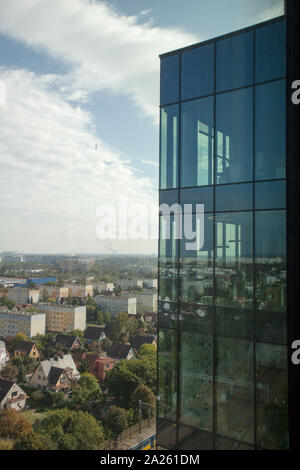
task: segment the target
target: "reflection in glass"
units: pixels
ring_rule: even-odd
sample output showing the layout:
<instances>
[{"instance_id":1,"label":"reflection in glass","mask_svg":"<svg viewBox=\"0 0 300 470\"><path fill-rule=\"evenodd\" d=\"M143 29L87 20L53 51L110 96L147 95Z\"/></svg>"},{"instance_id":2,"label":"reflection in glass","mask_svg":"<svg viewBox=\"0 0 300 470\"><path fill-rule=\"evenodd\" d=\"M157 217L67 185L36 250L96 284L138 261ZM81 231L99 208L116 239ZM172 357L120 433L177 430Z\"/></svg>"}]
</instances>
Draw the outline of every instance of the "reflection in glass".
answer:
<instances>
[{"instance_id":1,"label":"reflection in glass","mask_svg":"<svg viewBox=\"0 0 300 470\"><path fill-rule=\"evenodd\" d=\"M211 336L186 332L181 332L181 343L179 355L180 365L180 415L179 422L208 432L212 432L213 426L213 406L212 397L213 393L212 386L213 360L213 340Z\"/></svg>"},{"instance_id":2,"label":"reflection in glass","mask_svg":"<svg viewBox=\"0 0 300 470\"><path fill-rule=\"evenodd\" d=\"M251 210L253 205L252 194L252 184L239 184L220 186L216 186L216 211L222 211L231 210L229 211L238 210Z\"/></svg>"},{"instance_id":3,"label":"reflection in glass","mask_svg":"<svg viewBox=\"0 0 300 470\"><path fill-rule=\"evenodd\" d=\"M170 106L161 109L161 127L160 150L160 189L170 189L178 186L178 170L177 166L178 156L178 105Z\"/></svg>"},{"instance_id":4,"label":"reflection in glass","mask_svg":"<svg viewBox=\"0 0 300 470\"><path fill-rule=\"evenodd\" d=\"M256 346L256 401L257 405L256 409L257 423L257 445L267 449L283 450L288 448L288 393L287 363L286 346L258 343Z\"/></svg>"},{"instance_id":5,"label":"reflection in glass","mask_svg":"<svg viewBox=\"0 0 300 470\"><path fill-rule=\"evenodd\" d=\"M284 209L286 206L286 181L273 181L271 182L263 182L255 184L255 209Z\"/></svg>"},{"instance_id":6,"label":"reflection in glass","mask_svg":"<svg viewBox=\"0 0 300 470\"><path fill-rule=\"evenodd\" d=\"M248 32L224 39L217 42L217 61L216 65L217 77L217 92L245 86L252 84L253 80L253 32Z\"/></svg>"},{"instance_id":7,"label":"reflection in glass","mask_svg":"<svg viewBox=\"0 0 300 470\"><path fill-rule=\"evenodd\" d=\"M181 112L181 126L182 130L181 137L181 187L194 186L201 186L213 184L213 131L214 121L213 117L214 101L211 97L184 103L182 103Z\"/></svg>"},{"instance_id":8,"label":"reflection in glass","mask_svg":"<svg viewBox=\"0 0 300 470\"><path fill-rule=\"evenodd\" d=\"M219 337L217 345L217 375L216 379L217 389L216 403L217 409L216 431L218 435L227 437L250 444L254 444L253 411L253 344L249 341L230 338L225 338Z\"/></svg>"},{"instance_id":9,"label":"reflection in glass","mask_svg":"<svg viewBox=\"0 0 300 470\"><path fill-rule=\"evenodd\" d=\"M255 171L257 180L274 179L285 178L285 158L286 154L285 129L285 81L274 82L267 84L256 86L256 95L255 99L256 107L256 122L255 126L256 142L256 146L255 159L256 157Z\"/></svg>"},{"instance_id":10,"label":"reflection in glass","mask_svg":"<svg viewBox=\"0 0 300 470\"><path fill-rule=\"evenodd\" d=\"M182 207L182 211L185 210L187 214L187 212L196 212L196 204L204 204L204 212L209 212L213 210L213 186L210 187L204 187L184 189L180 190L180 200ZM190 211L189 207L184 208L184 204L193 206Z\"/></svg>"},{"instance_id":11,"label":"reflection in glass","mask_svg":"<svg viewBox=\"0 0 300 470\"><path fill-rule=\"evenodd\" d=\"M202 430L198 430L189 426L179 425L178 434L178 449L183 450L213 450L213 435L211 432L207 432Z\"/></svg>"},{"instance_id":12,"label":"reflection in glass","mask_svg":"<svg viewBox=\"0 0 300 470\"><path fill-rule=\"evenodd\" d=\"M256 83L283 77L285 74L285 22L281 21L256 30L256 64L255 68L256 76Z\"/></svg>"},{"instance_id":13,"label":"reflection in glass","mask_svg":"<svg viewBox=\"0 0 300 470\"><path fill-rule=\"evenodd\" d=\"M173 55L162 58L161 63L161 87L160 104L163 105L173 103L179 101L179 55Z\"/></svg>"},{"instance_id":14,"label":"reflection in glass","mask_svg":"<svg viewBox=\"0 0 300 470\"><path fill-rule=\"evenodd\" d=\"M214 81L214 44L209 44L198 48L183 52L182 57L182 70L181 83L182 87L181 96L182 100L193 98L206 95L213 93Z\"/></svg>"},{"instance_id":15,"label":"reflection in glass","mask_svg":"<svg viewBox=\"0 0 300 470\"><path fill-rule=\"evenodd\" d=\"M285 317L286 307L286 216L285 211L262 211L255 214L255 248L256 246L255 261L256 291L257 315L257 336L260 340L281 343L285 341L286 331L286 321Z\"/></svg>"},{"instance_id":16,"label":"reflection in glass","mask_svg":"<svg viewBox=\"0 0 300 470\"><path fill-rule=\"evenodd\" d=\"M220 214L216 216L216 269L215 273L216 279L216 305L226 307L237 309L252 308L253 285L252 234L252 213L244 213L230 213Z\"/></svg>"},{"instance_id":17,"label":"reflection in glass","mask_svg":"<svg viewBox=\"0 0 300 470\"><path fill-rule=\"evenodd\" d=\"M175 330L160 330L158 337L158 384L159 388L158 407L158 414L159 418L165 418L171 420L176 420L177 387L177 356L176 352L177 348L177 335Z\"/></svg>"},{"instance_id":18,"label":"reflection in glass","mask_svg":"<svg viewBox=\"0 0 300 470\"><path fill-rule=\"evenodd\" d=\"M252 180L253 141L252 102L252 90L250 88L228 93L225 93L217 96L216 121L217 130L216 135L216 172L217 184L221 184L248 181Z\"/></svg>"}]
</instances>

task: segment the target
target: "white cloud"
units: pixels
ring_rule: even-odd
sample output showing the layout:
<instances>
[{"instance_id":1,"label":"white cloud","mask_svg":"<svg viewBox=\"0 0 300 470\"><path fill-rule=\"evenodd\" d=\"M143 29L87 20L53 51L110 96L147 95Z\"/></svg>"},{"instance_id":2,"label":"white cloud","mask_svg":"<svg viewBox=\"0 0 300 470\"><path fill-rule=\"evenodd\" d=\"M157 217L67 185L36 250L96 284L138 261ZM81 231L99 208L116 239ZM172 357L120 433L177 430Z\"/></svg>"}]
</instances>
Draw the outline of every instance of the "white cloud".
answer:
<instances>
[{"instance_id":1,"label":"white cloud","mask_svg":"<svg viewBox=\"0 0 300 470\"><path fill-rule=\"evenodd\" d=\"M157 167L159 166L158 162L151 160L142 160L141 163L145 165L151 165Z\"/></svg>"},{"instance_id":2,"label":"white cloud","mask_svg":"<svg viewBox=\"0 0 300 470\"><path fill-rule=\"evenodd\" d=\"M261 22L283 15L283 0L275 0L274 4L271 6L267 8L260 13L257 18L257 22Z\"/></svg>"},{"instance_id":3,"label":"white cloud","mask_svg":"<svg viewBox=\"0 0 300 470\"><path fill-rule=\"evenodd\" d=\"M156 189L148 178L141 178L130 164L122 159L121 155L104 145L94 131L91 115L78 106L72 106L59 90L60 77L54 75L40 76L24 70L5 70L0 68L0 78L6 86L6 105L2 105L0 116L0 179L1 191L0 208L1 218L0 241L0 251L14 249L36 252L43 251L72 251L101 252L105 245L96 239L96 227L99 220L96 216L96 209L101 204L117 201L119 193L127 197L129 202L142 201L152 209L156 207ZM156 247L156 241L136 244L131 242L115 243L114 247L128 252L138 250L152 253Z\"/></svg>"},{"instance_id":4,"label":"white cloud","mask_svg":"<svg viewBox=\"0 0 300 470\"><path fill-rule=\"evenodd\" d=\"M200 38L175 28L157 28L148 23L141 23L138 16L122 16L103 2L90 2L86 0L11 0L1 0L0 9L0 32L22 41L31 46L40 48L55 57L72 64L74 81L71 88L95 91L104 88L128 94L142 109L148 115L156 118L159 92L159 54L174 49L199 41Z\"/></svg>"}]
</instances>

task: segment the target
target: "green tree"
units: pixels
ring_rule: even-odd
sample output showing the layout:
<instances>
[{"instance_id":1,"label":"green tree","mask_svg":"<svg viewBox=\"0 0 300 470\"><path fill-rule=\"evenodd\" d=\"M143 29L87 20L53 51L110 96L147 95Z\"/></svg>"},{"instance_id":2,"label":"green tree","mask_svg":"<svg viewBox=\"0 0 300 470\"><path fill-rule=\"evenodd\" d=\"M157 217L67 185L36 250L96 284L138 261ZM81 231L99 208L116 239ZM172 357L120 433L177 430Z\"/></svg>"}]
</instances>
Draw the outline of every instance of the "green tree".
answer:
<instances>
[{"instance_id":1,"label":"green tree","mask_svg":"<svg viewBox=\"0 0 300 470\"><path fill-rule=\"evenodd\" d=\"M0 437L3 437L11 439L18 439L22 434L27 433L32 431L32 425L25 419L18 412L13 409L8 409L0 412Z\"/></svg>"},{"instance_id":2,"label":"green tree","mask_svg":"<svg viewBox=\"0 0 300 470\"><path fill-rule=\"evenodd\" d=\"M90 407L91 402L95 401L100 400L102 393L101 389L95 376L89 373L85 372L81 376L78 382L78 385L73 389L72 396L72 406L77 409L85 409Z\"/></svg>"},{"instance_id":3,"label":"green tree","mask_svg":"<svg viewBox=\"0 0 300 470\"><path fill-rule=\"evenodd\" d=\"M128 428L128 415L127 411L123 408L113 405L112 405L107 412L104 417L102 422L104 427L108 432L110 434L114 435L114 436L119 434L123 431Z\"/></svg>"},{"instance_id":4,"label":"green tree","mask_svg":"<svg viewBox=\"0 0 300 470\"><path fill-rule=\"evenodd\" d=\"M42 442L37 434L32 431L33 432L23 434L17 439L13 447L13 450L47 450L47 448L43 442Z\"/></svg>"},{"instance_id":5,"label":"green tree","mask_svg":"<svg viewBox=\"0 0 300 470\"><path fill-rule=\"evenodd\" d=\"M97 323L100 325L104 324L103 323L103 314L101 309L98 309L97 312Z\"/></svg>"},{"instance_id":6,"label":"green tree","mask_svg":"<svg viewBox=\"0 0 300 470\"><path fill-rule=\"evenodd\" d=\"M86 315L87 323L94 323L96 318L96 307L93 305L87 305L86 310Z\"/></svg>"},{"instance_id":7,"label":"green tree","mask_svg":"<svg viewBox=\"0 0 300 470\"><path fill-rule=\"evenodd\" d=\"M122 361L117 363L115 367L107 373L106 384L109 395L114 396L119 404L126 409L129 406L131 398L135 390L141 382L140 378L128 368L128 361Z\"/></svg>"},{"instance_id":8,"label":"green tree","mask_svg":"<svg viewBox=\"0 0 300 470\"><path fill-rule=\"evenodd\" d=\"M111 316L109 311L107 310L106 310L103 315L103 323L106 325L110 322Z\"/></svg>"},{"instance_id":9,"label":"green tree","mask_svg":"<svg viewBox=\"0 0 300 470\"><path fill-rule=\"evenodd\" d=\"M132 407L134 410L138 410L139 400L146 404L150 405L150 412L153 417L153 415L156 403L156 399L154 393L150 390L151 389L143 384L140 384L136 389L133 394L131 402ZM142 409L143 416L145 419L148 415L148 410L146 407Z\"/></svg>"},{"instance_id":10,"label":"green tree","mask_svg":"<svg viewBox=\"0 0 300 470\"><path fill-rule=\"evenodd\" d=\"M91 415L86 412L69 410L65 408L60 410L49 411L47 416L41 420L37 420L34 424L34 430L42 436L49 436L58 450L97 450L100 444L103 440L103 429L99 422Z\"/></svg>"},{"instance_id":11,"label":"green tree","mask_svg":"<svg viewBox=\"0 0 300 470\"><path fill-rule=\"evenodd\" d=\"M157 350L156 346L149 344L144 344L139 348L138 353L137 355L139 359L146 359L153 363L156 361L157 357Z\"/></svg>"}]
</instances>

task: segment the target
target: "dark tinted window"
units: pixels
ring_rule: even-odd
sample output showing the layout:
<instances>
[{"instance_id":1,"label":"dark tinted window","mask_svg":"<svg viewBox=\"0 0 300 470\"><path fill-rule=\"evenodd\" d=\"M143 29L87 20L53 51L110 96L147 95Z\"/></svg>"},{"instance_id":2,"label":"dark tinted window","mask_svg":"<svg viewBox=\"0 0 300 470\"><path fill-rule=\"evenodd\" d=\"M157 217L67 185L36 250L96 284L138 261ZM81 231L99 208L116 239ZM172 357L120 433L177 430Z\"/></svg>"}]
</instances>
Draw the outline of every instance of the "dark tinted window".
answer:
<instances>
[{"instance_id":1,"label":"dark tinted window","mask_svg":"<svg viewBox=\"0 0 300 470\"><path fill-rule=\"evenodd\" d=\"M286 208L286 185L285 181L274 181L272 182L266 182L256 183L255 188L255 205L256 209L263 209Z\"/></svg>"},{"instance_id":2,"label":"dark tinted window","mask_svg":"<svg viewBox=\"0 0 300 470\"><path fill-rule=\"evenodd\" d=\"M175 55L166 57L161 60L161 92L160 101L162 105L177 102L179 99L179 55Z\"/></svg>"},{"instance_id":3,"label":"dark tinted window","mask_svg":"<svg viewBox=\"0 0 300 470\"><path fill-rule=\"evenodd\" d=\"M252 184L236 184L232 185L220 186L216 188L216 211L241 210L252 210Z\"/></svg>"},{"instance_id":4,"label":"dark tinted window","mask_svg":"<svg viewBox=\"0 0 300 470\"><path fill-rule=\"evenodd\" d=\"M181 99L188 99L213 93L214 85L214 44L210 44L182 53L182 76L181 80L182 90Z\"/></svg>"},{"instance_id":5,"label":"dark tinted window","mask_svg":"<svg viewBox=\"0 0 300 470\"><path fill-rule=\"evenodd\" d=\"M256 82L260 82L278 78L285 76L285 25L283 21L260 28L256 32Z\"/></svg>"},{"instance_id":6,"label":"dark tinted window","mask_svg":"<svg viewBox=\"0 0 300 470\"><path fill-rule=\"evenodd\" d=\"M216 66L217 80L217 91L222 91L249 85L253 82L253 32L247 32L249 33L240 34L217 42L217 62Z\"/></svg>"}]
</instances>

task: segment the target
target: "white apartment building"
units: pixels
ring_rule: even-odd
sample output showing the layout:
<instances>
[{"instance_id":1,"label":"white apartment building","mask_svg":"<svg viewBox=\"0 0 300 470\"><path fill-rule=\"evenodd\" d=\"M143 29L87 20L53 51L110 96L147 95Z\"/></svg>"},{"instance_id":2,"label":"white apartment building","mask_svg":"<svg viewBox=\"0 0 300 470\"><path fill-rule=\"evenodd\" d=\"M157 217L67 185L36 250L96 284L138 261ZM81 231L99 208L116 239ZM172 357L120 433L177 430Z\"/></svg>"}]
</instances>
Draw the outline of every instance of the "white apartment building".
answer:
<instances>
[{"instance_id":1,"label":"white apartment building","mask_svg":"<svg viewBox=\"0 0 300 470\"><path fill-rule=\"evenodd\" d=\"M46 315L46 331L65 332L69 332L77 329L83 331L86 329L86 306L66 306L54 303L43 303L39 305L40 311Z\"/></svg>"},{"instance_id":2,"label":"white apartment building","mask_svg":"<svg viewBox=\"0 0 300 470\"><path fill-rule=\"evenodd\" d=\"M110 283L103 282L99 283L94 284L94 288L98 290L99 293L106 292L111 292L113 291L115 286L114 283Z\"/></svg>"},{"instance_id":3,"label":"white apartment building","mask_svg":"<svg viewBox=\"0 0 300 470\"><path fill-rule=\"evenodd\" d=\"M69 293L69 289L66 287L59 287L45 286L41 286L40 289L40 298L41 300L45 300L45 294L50 298L56 299L61 298L59 299L68 297Z\"/></svg>"},{"instance_id":4,"label":"white apartment building","mask_svg":"<svg viewBox=\"0 0 300 470\"><path fill-rule=\"evenodd\" d=\"M93 295L93 285L79 285L72 284L64 286L68 288L68 295L71 297L86 297L89 295L91 298Z\"/></svg>"},{"instance_id":5,"label":"white apartment building","mask_svg":"<svg viewBox=\"0 0 300 470\"><path fill-rule=\"evenodd\" d=\"M127 298L136 298L136 310L139 315L139 313L152 312L157 312L157 299L158 301L157 293L156 293L144 291L142 292L130 293L126 292L122 293L122 297Z\"/></svg>"},{"instance_id":6,"label":"white apartment building","mask_svg":"<svg viewBox=\"0 0 300 470\"><path fill-rule=\"evenodd\" d=\"M156 279L145 279L147 280L143 280L143 287L149 289L157 289L158 285L158 280Z\"/></svg>"},{"instance_id":7,"label":"white apartment building","mask_svg":"<svg viewBox=\"0 0 300 470\"><path fill-rule=\"evenodd\" d=\"M136 315L136 299L134 298L112 297L104 296L98 295L100 296L95 296L95 300L103 312L108 311L110 312L111 317L113 317L120 313L125 312L132 315Z\"/></svg>"},{"instance_id":8,"label":"white apartment building","mask_svg":"<svg viewBox=\"0 0 300 470\"><path fill-rule=\"evenodd\" d=\"M46 318L44 313L29 312L25 310L21 311L15 310L9 310L5 311L1 310L0 313L0 336L5 337L10 336L14 336L19 333L23 333L30 338L35 336L38 334L44 335L45 333Z\"/></svg>"},{"instance_id":9,"label":"white apartment building","mask_svg":"<svg viewBox=\"0 0 300 470\"><path fill-rule=\"evenodd\" d=\"M17 303L18 304L25 304L29 303L34 304L39 302L40 297L39 290L37 289L31 289L20 287L13 287L8 290L8 296L7 294L8 299L13 301Z\"/></svg>"},{"instance_id":10,"label":"white apartment building","mask_svg":"<svg viewBox=\"0 0 300 470\"><path fill-rule=\"evenodd\" d=\"M132 280L128 279L119 279L115 284L123 289L127 289L135 287L143 287L143 280L133 279Z\"/></svg>"}]
</instances>

